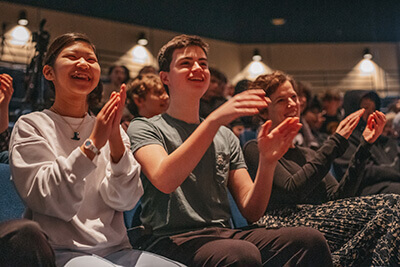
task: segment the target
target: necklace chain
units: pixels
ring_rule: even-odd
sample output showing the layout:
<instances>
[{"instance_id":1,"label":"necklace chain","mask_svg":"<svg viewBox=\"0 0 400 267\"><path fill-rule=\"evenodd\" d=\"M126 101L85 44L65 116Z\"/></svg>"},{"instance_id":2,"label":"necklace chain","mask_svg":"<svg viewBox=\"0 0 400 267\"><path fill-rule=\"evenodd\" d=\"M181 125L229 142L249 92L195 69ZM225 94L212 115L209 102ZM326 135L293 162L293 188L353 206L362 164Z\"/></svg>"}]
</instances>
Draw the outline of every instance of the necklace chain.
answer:
<instances>
[{"instance_id":1,"label":"necklace chain","mask_svg":"<svg viewBox=\"0 0 400 267\"><path fill-rule=\"evenodd\" d=\"M72 126L56 109L55 109L53 105L50 109L50 110L59 115L64 122L70 127L74 134L74 136L70 138L73 140L80 140L79 133L80 135L79 130L85 120L86 116L87 116L87 112L85 112L84 116L77 128L75 130Z\"/></svg>"}]
</instances>

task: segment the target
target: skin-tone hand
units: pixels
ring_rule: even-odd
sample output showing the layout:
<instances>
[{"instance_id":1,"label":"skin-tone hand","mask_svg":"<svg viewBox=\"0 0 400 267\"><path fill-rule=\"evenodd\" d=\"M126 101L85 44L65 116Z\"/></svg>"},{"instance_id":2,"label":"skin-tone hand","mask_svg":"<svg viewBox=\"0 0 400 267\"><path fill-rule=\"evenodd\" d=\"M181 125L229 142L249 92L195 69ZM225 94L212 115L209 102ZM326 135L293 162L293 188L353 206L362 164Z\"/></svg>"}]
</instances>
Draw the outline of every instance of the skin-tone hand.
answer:
<instances>
[{"instance_id":1,"label":"skin-tone hand","mask_svg":"<svg viewBox=\"0 0 400 267\"><path fill-rule=\"evenodd\" d=\"M258 114L261 109L267 108L270 102L269 98L265 97L265 90L257 89L255 90L248 90L242 93L238 94L229 100L209 115L210 119L215 119L219 125L226 125L238 117L247 116Z\"/></svg>"},{"instance_id":2,"label":"skin-tone hand","mask_svg":"<svg viewBox=\"0 0 400 267\"><path fill-rule=\"evenodd\" d=\"M260 156L266 161L271 162L278 161L287 151L292 144L293 138L295 137L302 126L299 122L299 118L293 118L287 118L271 131L270 129L272 122L268 121L262 125L258 135L258 144Z\"/></svg>"},{"instance_id":3,"label":"skin-tone hand","mask_svg":"<svg viewBox=\"0 0 400 267\"><path fill-rule=\"evenodd\" d=\"M366 141L371 144L374 143L381 134L383 130L386 123L386 119L385 115L381 112L380 111L376 111L369 115L367 122L367 125L363 133L363 136Z\"/></svg>"},{"instance_id":4,"label":"skin-tone hand","mask_svg":"<svg viewBox=\"0 0 400 267\"><path fill-rule=\"evenodd\" d=\"M347 139L349 138L353 131L356 127L361 117L365 111L365 109L361 109L349 115L344 119L340 122L336 130L336 133L340 134L342 136Z\"/></svg>"},{"instance_id":5,"label":"skin-tone hand","mask_svg":"<svg viewBox=\"0 0 400 267\"><path fill-rule=\"evenodd\" d=\"M108 140L111 133L113 123L117 112L119 99L119 94L113 93L110 98L110 99L104 106L101 110L96 117L95 125L89 138L92 140L97 149L101 149L105 145ZM82 144L81 149L91 160L95 157L94 153L84 148Z\"/></svg>"},{"instance_id":6,"label":"skin-tone hand","mask_svg":"<svg viewBox=\"0 0 400 267\"><path fill-rule=\"evenodd\" d=\"M110 136L109 135L110 149L111 157L114 163L117 163L123 155L125 151L125 146L124 146L120 132L120 124L125 106L126 96L126 85L122 83L119 93L114 93L118 96L118 100L116 114L113 121Z\"/></svg>"},{"instance_id":7,"label":"skin-tone hand","mask_svg":"<svg viewBox=\"0 0 400 267\"><path fill-rule=\"evenodd\" d=\"M0 74L0 133L4 131L8 128L9 120L9 115L8 113L9 105L12 95L14 91L12 83L13 82L13 78L7 74Z\"/></svg>"}]
</instances>

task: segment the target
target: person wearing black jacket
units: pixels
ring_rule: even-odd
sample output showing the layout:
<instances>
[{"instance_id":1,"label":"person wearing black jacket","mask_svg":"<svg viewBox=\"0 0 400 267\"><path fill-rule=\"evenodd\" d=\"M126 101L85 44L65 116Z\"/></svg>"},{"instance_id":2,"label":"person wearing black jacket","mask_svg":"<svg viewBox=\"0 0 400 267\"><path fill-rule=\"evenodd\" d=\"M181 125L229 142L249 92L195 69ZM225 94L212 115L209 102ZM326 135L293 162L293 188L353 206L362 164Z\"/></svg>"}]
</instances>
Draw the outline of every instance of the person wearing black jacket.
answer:
<instances>
[{"instance_id":1,"label":"person wearing black jacket","mask_svg":"<svg viewBox=\"0 0 400 267\"><path fill-rule=\"evenodd\" d=\"M360 176L370 155L369 149L381 133L385 123L385 117L383 113L377 111L369 115L366 129L362 132L362 140L356 151L352 156L351 162L342 181L338 183L333 176L329 173L332 161L343 154L349 145L347 140L366 110L362 109L350 115L340 122L335 134L328 139L317 152L307 148L293 146L279 161L275 171L270 204L264 216L258 221L258 225L264 227L309 226L316 228L325 235L332 252L334 264L343 266L356 265L391 266L400 264L400 255L399 251L400 241L400 230L396 226L400 217L400 196L390 194L360 197L356 197L362 179ZM275 72L268 75L259 76L250 88L263 88L272 102L264 113L265 119L272 120L272 128L288 117L299 117L299 103L292 78L280 72ZM256 173L259 159L253 155L257 152L256 141L251 141L244 146L244 153L250 175Z\"/></svg>"}]
</instances>

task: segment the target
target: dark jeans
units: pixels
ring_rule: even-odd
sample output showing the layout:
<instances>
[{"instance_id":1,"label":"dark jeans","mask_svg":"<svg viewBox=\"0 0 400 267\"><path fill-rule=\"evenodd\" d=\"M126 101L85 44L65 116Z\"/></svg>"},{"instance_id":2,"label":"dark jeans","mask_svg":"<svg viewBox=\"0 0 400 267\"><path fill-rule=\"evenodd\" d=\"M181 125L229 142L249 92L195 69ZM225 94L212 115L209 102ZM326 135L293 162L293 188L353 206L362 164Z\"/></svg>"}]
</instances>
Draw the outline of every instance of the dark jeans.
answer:
<instances>
[{"instance_id":1,"label":"dark jeans","mask_svg":"<svg viewBox=\"0 0 400 267\"><path fill-rule=\"evenodd\" d=\"M286 228L272 229L258 228L246 230L219 228L208 228L201 230L193 231L160 239L154 236L145 241L141 240L143 244L148 244L141 248L149 251L183 263L189 266L300 266L332 266L332 261L330 251L326 241L322 234L318 231L314 229L305 227L290 227Z\"/></svg>"},{"instance_id":2,"label":"dark jeans","mask_svg":"<svg viewBox=\"0 0 400 267\"><path fill-rule=\"evenodd\" d=\"M46 236L42 231L40 227L36 222L24 219L13 220L0 223L0 266L28 266L55 267L55 259L54 252L47 240Z\"/></svg>"}]
</instances>

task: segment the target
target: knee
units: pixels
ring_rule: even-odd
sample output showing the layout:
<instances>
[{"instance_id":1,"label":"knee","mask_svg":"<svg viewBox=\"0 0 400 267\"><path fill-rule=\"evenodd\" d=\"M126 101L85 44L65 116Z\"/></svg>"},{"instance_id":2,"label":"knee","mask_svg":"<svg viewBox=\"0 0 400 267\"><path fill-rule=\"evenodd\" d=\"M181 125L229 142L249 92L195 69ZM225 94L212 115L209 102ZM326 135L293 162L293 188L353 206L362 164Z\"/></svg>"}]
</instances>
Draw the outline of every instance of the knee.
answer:
<instances>
[{"instance_id":1,"label":"knee","mask_svg":"<svg viewBox=\"0 0 400 267\"><path fill-rule=\"evenodd\" d=\"M302 249L316 255L320 253L330 253L329 247L327 242L325 238L322 233L315 229L307 227L297 227L293 228L290 235L288 244L296 249Z\"/></svg>"},{"instance_id":2,"label":"knee","mask_svg":"<svg viewBox=\"0 0 400 267\"><path fill-rule=\"evenodd\" d=\"M324 261L330 261L331 257L330 249L326 240L322 233L315 229L306 227L296 227L292 233L289 244L293 249L299 251L303 251L303 259L320 259Z\"/></svg>"},{"instance_id":3,"label":"knee","mask_svg":"<svg viewBox=\"0 0 400 267\"><path fill-rule=\"evenodd\" d=\"M262 266L262 261L260 252L258 248L253 244L247 241L239 240L234 240L230 239L232 240L226 241L220 245L214 244L212 250L208 250L208 248L202 247L206 250L196 253L194 261L201 264L203 266Z\"/></svg>"}]
</instances>

